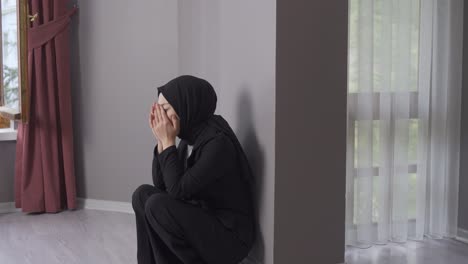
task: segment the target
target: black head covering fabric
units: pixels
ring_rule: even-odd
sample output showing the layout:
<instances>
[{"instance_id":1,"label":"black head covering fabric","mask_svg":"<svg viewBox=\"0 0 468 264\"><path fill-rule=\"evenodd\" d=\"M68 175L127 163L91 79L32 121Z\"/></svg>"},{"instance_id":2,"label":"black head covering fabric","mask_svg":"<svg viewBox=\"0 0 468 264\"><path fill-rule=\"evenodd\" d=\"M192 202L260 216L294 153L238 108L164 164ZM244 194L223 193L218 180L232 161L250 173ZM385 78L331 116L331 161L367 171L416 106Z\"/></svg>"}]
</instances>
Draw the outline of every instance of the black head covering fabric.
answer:
<instances>
[{"instance_id":1,"label":"black head covering fabric","mask_svg":"<svg viewBox=\"0 0 468 264\"><path fill-rule=\"evenodd\" d=\"M180 119L180 129L179 136L182 140L179 146L185 149L187 144L193 145L193 152L201 146L219 133L225 134L231 141L234 145L236 150L236 156L239 162L242 179L248 184L251 203L253 207L253 194L255 183L250 165L241 145L234 132L228 123L222 116L214 114L216 108L217 98L215 91L211 84L203 79L187 75L175 78L164 85L158 88L158 96L161 92L175 110Z\"/></svg>"},{"instance_id":2,"label":"black head covering fabric","mask_svg":"<svg viewBox=\"0 0 468 264\"><path fill-rule=\"evenodd\" d=\"M196 138L204 127L206 122L212 117L215 111L217 102L217 96L211 84L205 80L193 76L185 75L173 79L163 86L158 88L158 96L161 92L167 100L172 106L180 118L180 127L179 138L186 140L189 144L193 144Z\"/></svg>"},{"instance_id":3,"label":"black head covering fabric","mask_svg":"<svg viewBox=\"0 0 468 264\"><path fill-rule=\"evenodd\" d=\"M209 82L203 79L188 75L182 75L170 81L166 84L158 88L158 96L161 92L179 116L180 122L180 129L178 137L186 142L181 142L183 145L188 144L193 145L193 151L204 143L216 135L212 133L201 133L208 127L214 128L218 131L224 133L233 143L236 149L238 158L241 164L243 176L250 181L252 180L252 172L248 161L240 143L232 129L226 120L221 115L213 115L216 109L217 97L215 90Z\"/></svg>"}]
</instances>

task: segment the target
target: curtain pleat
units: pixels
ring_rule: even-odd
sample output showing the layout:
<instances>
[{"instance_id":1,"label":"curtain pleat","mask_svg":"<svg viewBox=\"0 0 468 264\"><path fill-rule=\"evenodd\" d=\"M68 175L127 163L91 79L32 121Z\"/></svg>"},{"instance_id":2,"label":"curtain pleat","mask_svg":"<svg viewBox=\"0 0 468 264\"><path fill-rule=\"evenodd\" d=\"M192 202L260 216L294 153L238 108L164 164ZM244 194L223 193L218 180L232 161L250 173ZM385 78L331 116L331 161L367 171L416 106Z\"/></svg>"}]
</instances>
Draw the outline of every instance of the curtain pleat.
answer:
<instances>
[{"instance_id":1,"label":"curtain pleat","mask_svg":"<svg viewBox=\"0 0 468 264\"><path fill-rule=\"evenodd\" d=\"M39 44L30 48L28 54L28 79L30 87L30 118L28 123L20 123L18 130L15 175L15 197L16 207L21 208L25 212L57 212L67 208L72 209L76 208L76 191L73 150L73 135L71 105L70 61L69 38L69 28L58 31L54 29L55 20L66 14L70 15L74 12L66 13L66 1L30 0L29 4L32 14L39 14L32 24L28 37L31 43ZM40 29L43 34L34 34ZM45 35L47 41L42 41Z\"/></svg>"},{"instance_id":2,"label":"curtain pleat","mask_svg":"<svg viewBox=\"0 0 468 264\"><path fill-rule=\"evenodd\" d=\"M346 206L346 244L363 248L390 242L404 242L410 239L420 240L427 236L437 238L455 236L457 223L460 111L463 5L463 0L350 0L348 110L348 130Z\"/></svg>"}]
</instances>

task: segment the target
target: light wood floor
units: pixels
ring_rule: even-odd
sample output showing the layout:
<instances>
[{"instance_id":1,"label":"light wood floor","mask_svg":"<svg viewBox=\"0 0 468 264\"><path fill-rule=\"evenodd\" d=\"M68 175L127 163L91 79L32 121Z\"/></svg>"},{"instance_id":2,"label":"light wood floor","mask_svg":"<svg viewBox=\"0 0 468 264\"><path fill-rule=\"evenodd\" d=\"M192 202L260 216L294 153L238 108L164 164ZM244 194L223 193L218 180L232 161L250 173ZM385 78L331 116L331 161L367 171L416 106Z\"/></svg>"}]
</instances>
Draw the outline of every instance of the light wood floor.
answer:
<instances>
[{"instance_id":1,"label":"light wood floor","mask_svg":"<svg viewBox=\"0 0 468 264\"><path fill-rule=\"evenodd\" d=\"M76 211L67 211L56 214L39 214L33 215L20 213L0 214L0 264L7 264L43 264L77 264L118 264L122 263L129 264L136 263L136 240L134 215L121 213L92 210L78 210ZM468 245L452 240L428 240L423 242L409 242L403 245L397 244L391 244L384 246L377 246L367 249L348 248L346 252L346 259L348 264L468 264Z\"/></svg>"},{"instance_id":2,"label":"light wood floor","mask_svg":"<svg viewBox=\"0 0 468 264\"><path fill-rule=\"evenodd\" d=\"M73 264L77 263L84 264L118 264L123 263L127 264L136 263L136 236L134 215L123 213L99 211L95 210L79 210L75 211L67 211L56 214L39 214L33 215L21 213L0 214L0 264L27 264L31 263L38 264Z\"/></svg>"},{"instance_id":3,"label":"light wood floor","mask_svg":"<svg viewBox=\"0 0 468 264\"><path fill-rule=\"evenodd\" d=\"M346 255L347 264L468 264L468 245L458 241L450 239L432 240L427 239L421 242L412 241L402 244L391 243L383 246L376 246L366 249L347 248Z\"/></svg>"}]
</instances>

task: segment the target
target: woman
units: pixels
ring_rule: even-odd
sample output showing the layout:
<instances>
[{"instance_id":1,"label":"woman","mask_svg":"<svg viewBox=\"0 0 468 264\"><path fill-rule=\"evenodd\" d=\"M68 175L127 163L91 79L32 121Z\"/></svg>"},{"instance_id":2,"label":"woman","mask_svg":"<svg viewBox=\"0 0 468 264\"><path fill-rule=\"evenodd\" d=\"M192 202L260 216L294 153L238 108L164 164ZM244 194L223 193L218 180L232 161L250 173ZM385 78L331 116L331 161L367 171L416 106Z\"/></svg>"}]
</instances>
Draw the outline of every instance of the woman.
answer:
<instances>
[{"instance_id":1,"label":"woman","mask_svg":"<svg viewBox=\"0 0 468 264\"><path fill-rule=\"evenodd\" d=\"M214 115L217 99L214 89L207 81L191 76L179 76L158 89L158 104L153 104L149 117L149 123L157 142L154 151L152 173L154 186L146 184L137 188L132 197L132 202L136 217L138 251L137 252L138 263L175 264L179 263L194 264L198 263L219 264L238 263L248 255L254 241L254 217L250 183L252 176L249 165L241 146L234 133L226 121L220 115ZM182 140L176 149L176 135Z\"/></svg>"}]
</instances>

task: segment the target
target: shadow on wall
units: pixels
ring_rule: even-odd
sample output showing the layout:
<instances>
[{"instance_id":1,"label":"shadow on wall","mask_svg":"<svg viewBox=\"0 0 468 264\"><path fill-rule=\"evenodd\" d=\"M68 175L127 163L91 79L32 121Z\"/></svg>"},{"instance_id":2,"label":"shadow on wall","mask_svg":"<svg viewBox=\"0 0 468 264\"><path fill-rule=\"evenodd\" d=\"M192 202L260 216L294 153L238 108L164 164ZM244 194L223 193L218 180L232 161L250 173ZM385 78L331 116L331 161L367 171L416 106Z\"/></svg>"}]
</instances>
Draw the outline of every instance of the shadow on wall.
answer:
<instances>
[{"instance_id":1,"label":"shadow on wall","mask_svg":"<svg viewBox=\"0 0 468 264\"><path fill-rule=\"evenodd\" d=\"M82 133L83 129L82 106L85 105L86 99L81 86L81 65L79 53L80 38L79 37L79 23L80 17L79 14L74 16L71 22L71 29L70 33L71 45L71 67L72 75L71 73L72 93L72 110L74 142L73 146L74 148L75 171L77 194L78 197L86 197L86 192L85 188L86 184L84 174L84 164L83 141L83 137ZM77 0L74 0L69 3L69 8L77 3Z\"/></svg>"},{"instance_id":2,"label":"shadow on wall","mask_svg":"<svg viewBox=\"0 0 468 264\"><path fill-rule=\"evenodd\" d=\"M264 176L264 157L263 150L258 141L254 126L252 104L248 92L249 88L244 86L238 98L237 108L238 110L238 131L236 133L250 163L254 178L254 186L252 186L253 195L255 203L254 203L256 222L257 226L256 241L248 257L242 263L246 264L249 263L264 263L264 240L259 223L259 211L262 203L261 199L262 199Z\"/></svg>"}]
</instances>

